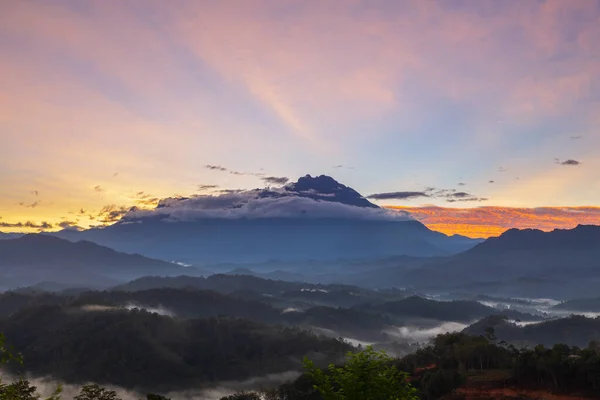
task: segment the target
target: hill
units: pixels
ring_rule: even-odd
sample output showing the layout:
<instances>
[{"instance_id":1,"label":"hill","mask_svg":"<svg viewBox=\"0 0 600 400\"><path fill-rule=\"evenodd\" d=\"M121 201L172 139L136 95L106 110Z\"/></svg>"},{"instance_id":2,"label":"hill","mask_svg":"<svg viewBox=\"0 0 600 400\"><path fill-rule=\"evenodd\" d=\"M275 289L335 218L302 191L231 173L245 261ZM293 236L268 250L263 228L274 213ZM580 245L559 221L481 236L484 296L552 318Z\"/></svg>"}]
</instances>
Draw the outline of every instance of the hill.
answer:
<instances>
[{"instance_id":1,"label":"hill","mask_svg":"<svg viewBox=\"0 0 600 400\"><path fill-rule=\"evenodd\" d=\"M535 280L539 284L546 284L554 289L558 286L564 287L554 291L560 296L576 293L578 288L587 291L591 284L596 285L600 280L600 226L580 226L570 230L555 230L551 232L512 229L496 238L491 238L462 253L429 263L409 272L405 276L405 280L418 286L441 287L457 287L474 284L515 281L521 279Z\"/></svg>"},{"instance_id":2,"label":"hill","mask_svg":"<svg viewBox=\"0 0 600 400\"><path fill-rule=\"evenodd\" d=\"M25 358L28 372L37 375L51 375L66 382L79 383L92 381L102 384L113 384L125 387L152 390L173 390L178 388L199 387L221 380L238 380L298 368L304 355L330 361L341 356L350 347L336 340L323 338L295 329L271 327L250 321L222 318L180 320L147 312L122 310L92 311L55 307L29 308L0 322L0 330L6 334L7 339Z\"/></svg>"},{"instance_id":3,"label":"hill","mask_svg":"<svg viewBox=\"0 0 600 400\"><path fill-rule=\"evenodd\" d=\"M19 238L0 241L0 276L8 277L3 283L3 287L12 287L30 285L47 281L58 281L63 284L78 285L100 287L112 286L119 282L132 279L146 275L168 275L181 274L184 270L188 273L193 273L195 269L182 267L173 263L152 259L136 254L125 254L90 242L80 241L75 243L44 234L30 234Z\"/></svg>"},{"instance_id":4,"label":"hill","mask_svg":"<svg viewBox=\"0 0 600 400\"><path fill-rule=\"evenodd\" d=\"M22 234L14 233L6 233L0 232L0 240L10 239L14 239L19 237L23 235Z\"/></svg>"},{"instance_id":5,"label":"hill","mask_svg":"<svg viewBox=\"0 0 600 400\"><path fill-rule=\"evenodd\" d=\"M498 316L494 316L485 318L466 328L464 332L470 335L484 335L487 328L493 328L498 340L503 340L507 342L519 345L532 347L538 344L550 347L561 343L573 346L586 347L590 342L600 340L600 318L589 318L582 316L573 316L521 326L502 317Z\"/></svg>"}]
</instances>

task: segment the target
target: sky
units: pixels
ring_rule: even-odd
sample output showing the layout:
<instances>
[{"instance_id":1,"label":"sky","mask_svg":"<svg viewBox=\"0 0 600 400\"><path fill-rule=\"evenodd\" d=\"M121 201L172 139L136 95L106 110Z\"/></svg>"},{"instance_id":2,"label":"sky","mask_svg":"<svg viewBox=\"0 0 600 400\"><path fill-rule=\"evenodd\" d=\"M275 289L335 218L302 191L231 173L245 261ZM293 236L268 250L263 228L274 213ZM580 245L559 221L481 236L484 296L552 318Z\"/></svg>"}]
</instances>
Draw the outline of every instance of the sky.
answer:
<instances>
[{"instance_id":1,"label":"sky","mask_svg":"<svg viewBox=\"0 0 600 400\"><path fill-rule=\"evenodd\" d=\"M152 207L159 198L261 187L283 180L265 181L266 177L295 179L306 174L328 174L381 205L402 207L432 227L451 233L490 236L510 227L570 227L582 222L600 223L600 115L600 0L405 0L236 0L117 1L3 0L0 11L0 231L39 231L112 222L130 206Z\"/></svg>"}]
</instances>

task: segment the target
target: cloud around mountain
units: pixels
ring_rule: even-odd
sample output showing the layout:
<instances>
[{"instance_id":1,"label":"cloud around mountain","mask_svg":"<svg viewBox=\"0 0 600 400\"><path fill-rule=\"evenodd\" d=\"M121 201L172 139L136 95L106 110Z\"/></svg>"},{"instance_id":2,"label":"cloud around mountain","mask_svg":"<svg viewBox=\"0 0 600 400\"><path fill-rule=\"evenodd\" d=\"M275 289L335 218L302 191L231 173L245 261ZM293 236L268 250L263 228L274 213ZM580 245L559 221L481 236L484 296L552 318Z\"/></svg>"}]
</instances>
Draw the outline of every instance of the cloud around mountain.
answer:
<instances>
[{"instance_id":1,"label":"cloud around mountain","mask_svg":"<svg viewBox=\"0 0 600 400\"><path fill-rule=\"evenodd\" d=\"M371 203L357 192L339 183L332 178L325 176L312 177L308 175L295 182L280 188L257 189L208 195L200 195L183 198L168 198L161 200L156 208L150 210L130 209L120 223L129 223L141 221L147 218L159 218L171 221L188 221L211 218L226 218L230 219L245 218L344 218L378 220L407 220L412 219L407 213L395 210L383 209Z\"/></svg>"}]
</instances>

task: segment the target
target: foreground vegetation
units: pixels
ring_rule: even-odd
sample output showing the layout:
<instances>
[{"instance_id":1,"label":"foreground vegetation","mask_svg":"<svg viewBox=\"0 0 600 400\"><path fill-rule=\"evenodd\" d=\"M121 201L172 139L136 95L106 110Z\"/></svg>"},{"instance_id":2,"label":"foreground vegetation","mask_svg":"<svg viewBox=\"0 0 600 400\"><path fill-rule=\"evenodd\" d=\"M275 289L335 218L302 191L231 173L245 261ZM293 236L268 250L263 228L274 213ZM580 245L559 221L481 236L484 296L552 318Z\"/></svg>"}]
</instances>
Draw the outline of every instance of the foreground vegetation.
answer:
<instances>
[{"instance_id":1,"label":"foreground vegetation","mask_svg":"<svg viewBox=\"0 0 600 400\"><path fill-rule=\"evenodd\" d=\"M461 388L467 380L487 379L489 385L535 389L542 389L548 392L587 395L591 398L600 392L600 343L593 342L586 348L571 347L561 344L549 348L539 345L533 348L519 349L503 342L498 342L492 329L488 329L484 336L471 336L461 333L439 335L431 344L402 359L392 359L381 352L376 352L370 347L356 353L350 353L345 364L340 366L332 365L325 369L321 369L306 357L304 361L305 373L296 380L282 385L277 388L253 392L243 392L225 397L221 400L376 400L461 399ZM26 380L22 379L10 384L0 384L0 400L40 400L35 388ZM119 400L116 393L96 385L86 385L75 400ZM21 357L5 344L4 336L0 336L0 354L2 362L21 363ZM166 400L162 395L148 394L147 400ZM61 392L59 386L56 391L48 400L59 400Z\"/></svg>"},{"instance_id":2,"label":"foreground vegetation","mask_svg":"<svg viewBox=\"0 0 600 400\"><path fill-rule=\"evenodd\" d=\"M444 334L437 337L432 344L394 362L400 373L387 383L387 387L404 382L407 376L414 387L410 392L395 387L396 398L390 393L377 398L386 399L400 399L416 397L424 400L447 399L462 399L461 388L469 381L485 380L488 388L497 387L543 390L548 393L576 394L596 399L600 389L600 344L593 342L586 348L571 347L561 344L549 348L539 345L533 348L519 349L506 343L497 341L492 329L483 336L471 336L461 333ZM330 371L315 372L313 368L309 368L308 372L295 381L281 386L275 390L229 396L226 400L258 400L262 397L271 400L323 400L336 399L355 400L369 397L325 397L322 387L342 389L345 382L354 382L359 388L367 375L376 389L381 387L379 379L389 375L381 374L375 379L363 370L345 367L340 371L337 367ZM350 360L361 359L367 355L373 355L368 348L362 355ZM370 366L364 370L372 371Z\"/></svg>"}]
</instances>

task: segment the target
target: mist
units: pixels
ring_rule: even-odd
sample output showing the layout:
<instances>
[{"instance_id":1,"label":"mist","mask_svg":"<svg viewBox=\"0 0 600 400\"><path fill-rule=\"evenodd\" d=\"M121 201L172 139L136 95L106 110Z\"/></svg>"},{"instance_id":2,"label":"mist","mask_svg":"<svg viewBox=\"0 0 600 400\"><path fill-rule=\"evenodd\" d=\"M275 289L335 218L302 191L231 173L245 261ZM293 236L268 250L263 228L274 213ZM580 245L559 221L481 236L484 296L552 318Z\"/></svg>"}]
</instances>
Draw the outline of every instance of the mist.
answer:
<instances>
[{"instance_id":1,"label":"mist","mask_svg":"<svg viewBox=\"0 0 600 400\"><path fill-rule=\"evenodd\" d=\"M131 311L136 309L145 311L147 312L169 317L174 317L177 315L175 313L160 305L156 307L148 306L132 303L128 303L122 306L111 306L91 304L85 305L79 308L83 311L95 312L127 310L127 311Z\"/></svg>"},{"instance_id":2,"label":"mist","mask_svg":"<svg viewBox=\"0 0 600 400\"><path fill-rule=\"evenodd\" d=\"M218 400L225 396L227 396L243 390L258 390L272 388L276 387L286 382L295 380L300 376L300 372L294 371L289 371L280 373L259 376L240 381L225 381L219 382L206 388L190 389L178 391L172 391L165 393L158 393L174 400ZM85 384L72 384L66 383L56 380L51 377L34 377L27 374L24 378L37 388L38 393L44 398L49 396L60 386L62 389L61 398L67 399L74 398ZM118 386L101 384L100 386L116 392L119 398L123 400L138 400L145 397L147 392L129 390ZM19 377L11 374L4 374L2 378L3 382L10 383L19 380Z\"/></svg>"},{"instance_id":3,"label":"mist","mask_svg":"<svg viewBox=\"0 0 600 400\"><path fill-rule=\"evenodd\" d=\"M403 339L404 341L421 342L428 341L438 335L453 332L461 331L469 325L456 322L445 322L439 325L429 328L424 328L417 326L409 326L397 327L385 330L384 332L396 338Z\"/></svg>"}]
</instances>

